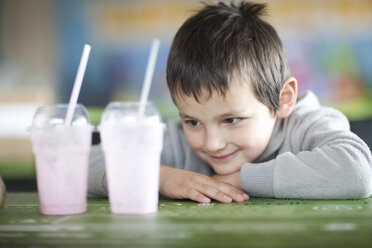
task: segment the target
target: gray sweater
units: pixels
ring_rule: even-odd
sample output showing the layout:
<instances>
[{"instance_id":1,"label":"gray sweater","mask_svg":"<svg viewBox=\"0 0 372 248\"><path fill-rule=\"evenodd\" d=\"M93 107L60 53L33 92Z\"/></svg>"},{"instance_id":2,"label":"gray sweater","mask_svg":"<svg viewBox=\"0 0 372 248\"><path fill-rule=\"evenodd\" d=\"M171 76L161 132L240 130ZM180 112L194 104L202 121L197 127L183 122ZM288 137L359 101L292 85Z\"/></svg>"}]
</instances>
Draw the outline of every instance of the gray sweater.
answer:
<instances>
[{"instance_id":1,"label":"gray sweater","mask_svg":"<svg viewBox=\"0 0 372 248\"><path fill-rule=\"evenodd\" d=\"M243 164L240 174L241 188L251 196L260 197L319 199L348 199L368 197L372 194L372 160L371 153L367 145L358 137L350 131L349 123L345 116L338 111L328 107L322 107L313 93L309 92L299 99L289 118L277 120L268 146L255 162ZM198 157L187 144L182 130L181 121L168 122L165 134L163 150L161 158L161 164L209 175L214 175L212 168ZM103 155L100 146L94 146L91 153L89 176L89 195L107 196L107 190Z\"/></svg>"}]
</instances>

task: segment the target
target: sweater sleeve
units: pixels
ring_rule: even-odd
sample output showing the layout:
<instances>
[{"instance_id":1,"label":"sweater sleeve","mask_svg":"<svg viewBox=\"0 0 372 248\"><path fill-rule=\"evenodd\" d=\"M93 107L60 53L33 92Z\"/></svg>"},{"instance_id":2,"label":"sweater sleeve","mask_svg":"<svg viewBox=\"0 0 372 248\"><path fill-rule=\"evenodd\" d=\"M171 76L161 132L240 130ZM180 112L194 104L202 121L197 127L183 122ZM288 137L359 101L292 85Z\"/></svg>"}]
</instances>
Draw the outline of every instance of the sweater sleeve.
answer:
<instances>
[{"instance_id":1,"label":"sweater sleeve","mask_svg":"<svg viewBox=\"0 0 372 248\"><path fill-rule=\"evenodd\" d=\"M174 166L176 162L175 159L173 150L175 149L174 146L171 141L171 134L176 131L173 130L176 128L172 127L175 125L169 125L171 124L167 123L167 127L164 133L163 146L161 156L161 162L160 160L161 165Z\"/></svg>"},{"instance_id":2,"label":"sweater sleeve","mask_svg":"<svg viewBox=\"0 0 372 248\"><path fill-rule=\"evenodd\" d=\"M101 146L102 145L94 145L92 148L90 155L89 162L88 186L88 195L92 197L107 197L108 195L106 176L105 163L103 152Z\"/></svg>"},{"instance_id":3,"label":"sweater sleeve","mask_svg":"<svg viewBox=\"0 0 372 248\"><path fill-rule=\"evenodd\" d=\"M362 198L370 196L372 192L372 162L371 153L367 145L358 137L350 131L348 121L339 111L329 108L323 108L292 118L287 125L286 136L276 158L263 163L245 163L241 170L241 187L253 196L264 197L289 198L318 199L347 199Z\"/></svg>"}]
</instances>

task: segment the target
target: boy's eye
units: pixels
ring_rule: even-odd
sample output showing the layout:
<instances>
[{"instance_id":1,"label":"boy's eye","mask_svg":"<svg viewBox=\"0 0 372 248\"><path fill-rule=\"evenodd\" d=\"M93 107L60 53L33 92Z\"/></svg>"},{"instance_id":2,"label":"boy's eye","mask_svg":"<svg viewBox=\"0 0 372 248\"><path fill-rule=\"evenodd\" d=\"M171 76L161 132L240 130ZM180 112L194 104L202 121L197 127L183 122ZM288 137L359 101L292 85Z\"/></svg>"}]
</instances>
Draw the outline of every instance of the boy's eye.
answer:
<instances>
[{"instance_id":1,"label":"boy's eye","mask_svg":"<svg viewBox=\"0 0 372 248\"><path fill-rule=\"evenodd\" d=\"M186 120L185 122L188 126L193 127L197 127L201 125L201 122L200 122L196 120Z\"/></svg>"},{"instance_id":2,"label":"boy's eye","mask_svg":"<svg viewBox=\"0 0 372 248\"><path fill-rule=\"evenodd\" d=\"M224 120L224 123L235 124L239 123L242 119L242 118L235 117L233 118L228 118Z\"/></svg>"}]
</instances>

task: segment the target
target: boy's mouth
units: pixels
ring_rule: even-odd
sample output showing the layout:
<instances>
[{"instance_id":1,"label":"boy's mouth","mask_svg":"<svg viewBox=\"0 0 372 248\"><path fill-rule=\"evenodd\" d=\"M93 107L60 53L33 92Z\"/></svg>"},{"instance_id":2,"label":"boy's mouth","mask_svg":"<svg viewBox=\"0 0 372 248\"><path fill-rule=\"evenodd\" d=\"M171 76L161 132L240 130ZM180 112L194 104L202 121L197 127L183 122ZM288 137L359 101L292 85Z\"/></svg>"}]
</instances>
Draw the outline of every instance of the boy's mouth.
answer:
<instances>
[{"instance_id":1,"label":"boy's mouth","mask_svg":"<svg viewBox=\"0 0 372 248\"><path fill-rule=\"evenodd\" d=\"M236 154L239 150L237 150L233 152L228 154L224 155L217 156L209 154L209 155L213 160L217 161L221 161L228 160L235 156Z\"/></svg>"}]
</instances>

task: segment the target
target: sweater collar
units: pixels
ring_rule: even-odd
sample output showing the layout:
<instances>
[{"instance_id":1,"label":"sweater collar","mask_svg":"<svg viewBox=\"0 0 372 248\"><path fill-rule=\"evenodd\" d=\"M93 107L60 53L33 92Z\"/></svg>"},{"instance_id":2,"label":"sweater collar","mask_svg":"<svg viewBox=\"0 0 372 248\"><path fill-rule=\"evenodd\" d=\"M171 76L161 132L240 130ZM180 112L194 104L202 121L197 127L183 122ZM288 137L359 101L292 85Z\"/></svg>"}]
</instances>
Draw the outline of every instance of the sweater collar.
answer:
<instances>
[{"instance_id":1,"label":"sweater collar","mask_svg":"<svg viewBox=\"0 0 372 248\"><path fill-rule=\"evenodd\" d=\"M260 156L254 161L255 163L264 162L275 158L277 152L282 144L284 137L283 123L284 123L283 119L277 119L274 126L268 145Z\"/></svg>"},{"instance_id":2,"label":"sweater collar","mask_svg":"<svg viewBox=\"0 0 372 248\"><path fill-rule=\"evenodd\" d=\"M255 163L264 162L275 158L279 149L284 141L286 133L286 127L288 126L288 122L290 118L301 110L304 106L313 107L315 108L319 106L319 101L312 91L306 91L305 94L298 98L295 106L290 116L286 118L282 119L277 119L274 126L272 134L268 145L260 156L254 161Z\"/></svg>"}]
</instances>

